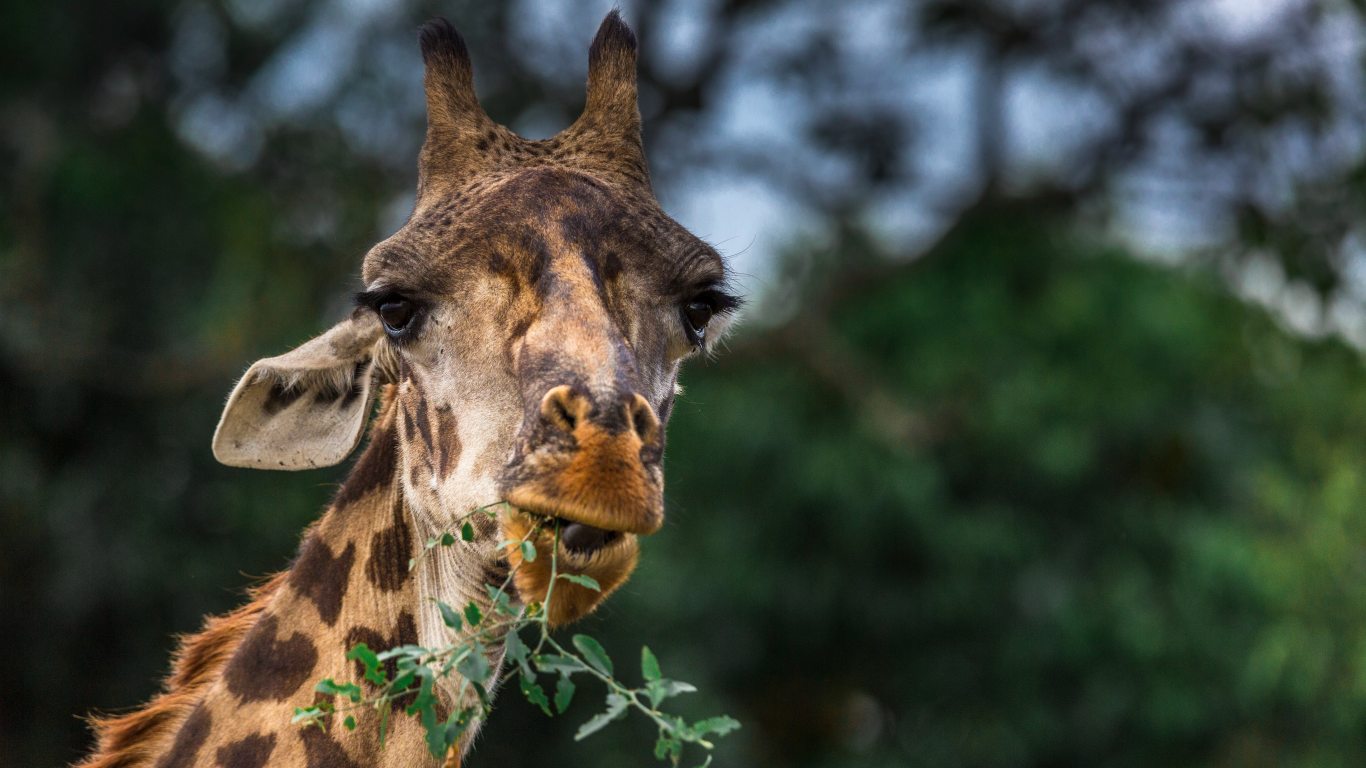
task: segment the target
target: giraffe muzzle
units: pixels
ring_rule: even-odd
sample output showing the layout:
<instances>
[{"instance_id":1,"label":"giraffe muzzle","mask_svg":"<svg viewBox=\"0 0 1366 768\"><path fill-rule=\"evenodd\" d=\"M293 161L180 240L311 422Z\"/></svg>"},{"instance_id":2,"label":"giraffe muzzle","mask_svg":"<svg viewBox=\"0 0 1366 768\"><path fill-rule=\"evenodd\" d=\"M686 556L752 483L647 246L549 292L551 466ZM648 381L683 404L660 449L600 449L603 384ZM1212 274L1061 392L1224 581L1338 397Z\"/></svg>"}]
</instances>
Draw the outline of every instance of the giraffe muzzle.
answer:
<instances>
[{"instance_id":1,"label":"giraffe muzzle","mask_svg":"<svg viewBox=\"0 0 1366 768\"><path fill-rule=\"evenodd\" d=\"M561 536L567 548L589 551L603 547L625 533L648 535L661 528L663 516L662 426L643 396L633 393L611 396L597 400L564 384L550 389L541 400L538 417L519 444L519 448L503 479L504 500L524 510L565 521Z\"/></svg>"}]
</instances>

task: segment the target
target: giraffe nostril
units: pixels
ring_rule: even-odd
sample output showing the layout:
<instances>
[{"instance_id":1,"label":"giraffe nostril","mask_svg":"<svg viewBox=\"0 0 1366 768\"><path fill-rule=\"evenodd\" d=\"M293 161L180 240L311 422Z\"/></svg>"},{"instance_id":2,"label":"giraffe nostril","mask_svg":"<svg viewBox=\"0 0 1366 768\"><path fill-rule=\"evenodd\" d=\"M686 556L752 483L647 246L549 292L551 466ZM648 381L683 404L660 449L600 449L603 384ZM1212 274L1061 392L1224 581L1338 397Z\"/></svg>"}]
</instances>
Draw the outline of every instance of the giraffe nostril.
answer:
<instances>
[{"instance_id":1,"label":"giraffe nostril","mask_svg":"<svg viewBox=\"0 0 1366 768\"><path fill-rule=\"evenodd\" d=\"M643 444L649 445L658 440L660 431L660 422L648 402L643 396L635 394L627 407L631 426Z\"/></svg>"},{"instance_id":2,"label":"giraffe nostril","mask_svg":"<svg viewBox=\"0 0 1366 768\"><path fill-rule=\"evenodd\" d=\"M566 431L573 432L586 411L586 399L577 394L568 385L561 385L553 388L547 392L542 401L540 410L542 417Z\"/></svg>"},{"instance_id":3,"label":"giraffe nostril","mask_svg":"<svg viewBox=\"0 0 1366 768\"><path fill-rule=\"evenodd\" d=\"M559 423L567 429L571 431L577 426L576 419L563 402L557 400L552 404L553 412L553 420Z\"/></svg>"}]
</instances>

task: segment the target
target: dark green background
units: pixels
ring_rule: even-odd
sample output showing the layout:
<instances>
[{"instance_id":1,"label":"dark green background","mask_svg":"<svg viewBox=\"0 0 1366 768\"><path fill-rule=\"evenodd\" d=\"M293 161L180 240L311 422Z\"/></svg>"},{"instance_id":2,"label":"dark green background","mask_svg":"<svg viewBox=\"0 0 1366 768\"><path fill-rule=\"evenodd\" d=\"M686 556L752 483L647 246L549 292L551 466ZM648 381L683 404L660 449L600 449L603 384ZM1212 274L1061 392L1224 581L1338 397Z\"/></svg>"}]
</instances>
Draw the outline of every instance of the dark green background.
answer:
<instances>
[{"instance_id":1,"label":"dark green background","mask_svg":"<svg viewBox=\"0 0 1366 768\"><path fill-rule=\"evenodd\" d=\"M626 670L647 643L669 674L702 689L678 705L689 715L729 713L745 724L717 750L721 766L1347 766L1366 760L1366 379L1358 353L1337 340L1300 339L1234 296L1212 260L1157 266L1120 251L1078 217L1107 176L1088 187L1005 193L991 178L931 252L913 261L881 258L840 202L826 211L841 224L831 241L787 253L793 321L739 332L716 359L690 364L669 431L669 523L647 543L637 576L579 629L599 637ZM278 475L216 466L207 446L224 397L246 364L319 333L338 316L383 204L412 182L412 168L393 169L354 153L328 126L304 121L275 129L260 161L246 172L223 173L185 149L168 126L169 92L149 87L133 117L113 127L91 118L90 104L113 63L139 60L155 73L177 9L146 0L123 3L3 3L0 21L0 301L0 765L52 766L78 759L89 743L78 716L133 706L154 693L175 636L239 602L242 586L289 563L300 530L320 511L346 468ZM649 724L631 719L581 744L571 740L597 694L585 687L569 715L551 720L505 690L469 765L653 765ZM1273 245L1286 270L1328 294L1341 280L1315 247L1244 210L1242 242ZM322 188L337 202L339 228L324 241L289 236L293 205ZM1000 29L982 3L929 3L926 17L944 37ZM411 17L448 12L495 58L507 12L413 6ZM489 110L503 120L534 99L561 98L512 65ZM233 40L230 78L257 66L284 34ZM704 87L666 84L665 115L705 103ZM1353 212L1362 174L1346 168L1329 190ZM726 3L727 20L763 3Z\"/></svg>"}]
</instances>

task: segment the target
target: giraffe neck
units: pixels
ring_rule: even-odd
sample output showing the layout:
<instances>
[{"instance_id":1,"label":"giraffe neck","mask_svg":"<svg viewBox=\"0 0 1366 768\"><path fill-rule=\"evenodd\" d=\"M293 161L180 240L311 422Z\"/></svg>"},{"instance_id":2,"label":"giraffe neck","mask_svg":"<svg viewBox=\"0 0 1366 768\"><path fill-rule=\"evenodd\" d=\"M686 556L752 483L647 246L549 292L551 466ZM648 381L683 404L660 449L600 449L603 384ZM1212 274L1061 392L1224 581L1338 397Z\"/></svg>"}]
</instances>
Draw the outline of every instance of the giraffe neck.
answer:
<instances>
[{"instance_id":1,"label":"giraffe neck","mask_svg":"<svg viewBox=\"0 0 1366 768\"><path fill-rule=\"evenodd\" d=\"M268 765L319 768L433 765L418 724L397 710L388 719L384 748L380 750L379 717L371 707L350 712L357 720L354 732L341 728L337 714L325 720L326 730L290 724L295 707L309 707L329 698L313 689L321 678L358 682L368 691L359 663L344 658L361 641L377 652L403 644L446 645L456 637L442 622L433 597L458 607L472 601L488 608L487 582L500 583L505 572L495 556L496 526L486 518L477 523L477 541L430 550L411 571L409 561L420 556L428 536L440 536L441 516L429 510L413 510L398 478L399 459L393 402L386 398L369 444L324 516L308 530L294 565L255 593L253 602L226 617L207 621L205 631L184 641L165 693L137 712L96 723L100 747L80 768L263 768ZM456 702L454 685L437 692L448 711ZM502 648L488 650L493 668L501 666ZM475 734L471 731L461 741L462 752Z\"/></svg>"}]
</instances>

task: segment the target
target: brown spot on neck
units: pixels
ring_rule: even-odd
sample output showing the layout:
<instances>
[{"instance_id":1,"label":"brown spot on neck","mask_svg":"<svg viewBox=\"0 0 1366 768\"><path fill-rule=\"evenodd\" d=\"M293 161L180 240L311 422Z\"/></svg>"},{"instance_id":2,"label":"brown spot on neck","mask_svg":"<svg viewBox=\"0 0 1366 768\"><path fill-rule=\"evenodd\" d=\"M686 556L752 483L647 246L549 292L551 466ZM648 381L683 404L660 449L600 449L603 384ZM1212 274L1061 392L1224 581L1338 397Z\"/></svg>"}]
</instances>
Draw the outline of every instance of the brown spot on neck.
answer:
<instances>
[{"instance_id":1,"label":"brown spot on neck","mask_svg":"<svg viewBox=\"0 0 1366 768\"><path fill-rule=\"evenodd\" d=\"M387 636L374 628L362 625L353 627L347 632L344 645L348 650L360 643L364 643L373 651L377 653L403 645L414 645L418 643L418 636L416 622L412 613L406 610L399 613L394 627ZM383 664L387 678L393 680L397 670L396 661L391 659ZM364 665L359 661L355 661L355 675L358 680L363 679L365 671ZM401 705L411 701L415 694L397 700ZM368 681L362 684L374 688Z\"/></svg>"},{"instance_id":2,"label":"brown spot on neck","mask_svg":"<svg viewBox=\"0 0 1366 768\"><path fill-rule=\"evenodd\" d=\"M368 581L381 591L392 592L400 590L413 574L407 565L414 554L411 528L408 522L406 509L400 499L396 499L392 506L393 514L391 526L376 532L372 537L370 554L366 564L366 574Z\"/></svg>"},{"instance_id":3,"label":"brown spot on neck","mask_svg":"<svg viewBox=\"0 0 1366 768\"><path fill-rule=\"evenodd\" d=\"M396 476L397 460L397 437L395 433L392 413L384 413L377 422L372 433L371 441L342 485L333 502L333 508L343 509L352 505L376 489L391 483ZM392 411L392 406L385 406L385 412Z\"/></svg>"},{"instance_id":4,"label":"brown spot on neck","mask_svg":"<svg viewBox=\"0 0 1366 768\"><path fill-rule=\"evenodd\" d=\"M317 662L318 654L315 644L303 634L294 633L284 640L279 639L279 617L267 614L248 634L225 670L224 677L228 689L244 703L269 700L284 701L301 687L313 672Z\"/></svg>"},{"instance_id":5,"label":"brown spot on neck","mask_svg":"<svg viewBox=\"0 0 1366 768\"><path fill-rule=\"evenodd\" d=\"M277 738L275 734L262 734L258 733L218 748L216 752L216 763L221 768L264 768L274 749Z\"/></svg>"},{"instance_id":6,"label":"brown spot on neck","mask_svg":"<svg viewBox=\"0 0 1366 768\"><path fill-rule=\"evenodd\" d=\"M314 727L302 730L300 736L304 749L307 768L360 768L347 754L339 742L331 734Z\"/></svg>"},{"instance_id":7,"label":"brown spot on neck","mask_svg":"<svg viewBox=\"0 0 1366 768\"><path fill-rule=\"evenodd\" d=\"M445 479L453 470L458 462L461 451L461 445L458 433L458 425L450 405L442 405L435 408L434 412L435 420L437 467L440 478Z\"/></svg>"},{"instance_id":8,"label":"brown spot on neck","mask_svg":"<svg viewBox=\"0 0 1366 768\"><path fill-rule=\"evenodd\" d=\"M199 753L211 732L213 719L203 705L199 704L181 726L170 749L156 764L156 768L191 768L195 763Z\"/></svg>"},{"instance_id":9,"label":"brown spot on neck","mask_svg":"<svg viewBox=\"0 0 1366 768\"><path fill-rule=\"evenodd\" d=\"M308 538L303 546L301 554L290 572L289 583L301 595L313 602L325 624L330 627L336 624L349 584L349 577L355 557L355 544L350 541L340 555L333 556L332 552L316 530Z\"/></svg>"},{"instance_id":10,"label":"brown spot on neck","mask_svg":"<svg viewBox=\"0 0 1366 768\"><path fill-rule=\"evenodd\" d=\"M420 433L425 446L428 452L432 452L434 445L431 427L428 417L428 404L424 393L414 380L413 390L416 401L413 418Z\"/></svg>"}]
</instances>

